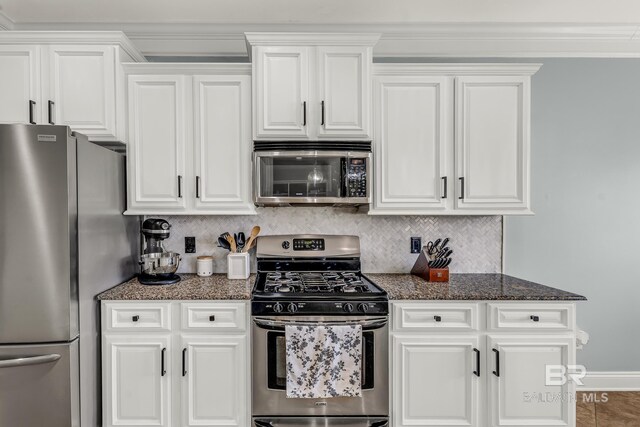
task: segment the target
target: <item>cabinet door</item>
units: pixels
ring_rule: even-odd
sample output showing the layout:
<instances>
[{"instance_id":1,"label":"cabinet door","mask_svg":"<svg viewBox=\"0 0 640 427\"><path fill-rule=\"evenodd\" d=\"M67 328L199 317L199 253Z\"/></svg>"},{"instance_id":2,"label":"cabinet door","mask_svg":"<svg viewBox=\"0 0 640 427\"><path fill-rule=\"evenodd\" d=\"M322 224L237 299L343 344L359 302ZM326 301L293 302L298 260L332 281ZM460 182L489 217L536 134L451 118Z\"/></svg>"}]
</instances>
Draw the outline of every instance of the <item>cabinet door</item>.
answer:
<instances>
[{"instance_id":1,"label":"cabinet door","mask_svg":"<svg viewBox=\"0 0 640 427\"><path fill-rule=\"evenodd\" d=\"M323 46L317 48L317 55L318 69L317 82L318 94L317 101L320 113L318 135L322 137L349 138L370 138L370 70L372 61L371 48L367 47L327 47Z\"/></svg>"},{"instance_id":2,"label":"cabinet door","mask_svg":"<svg viewBox=\"0 0 640 427\"><path fill-rule=\"evenodd\" d=\"M40 123L40 52L38 46L0 46L0 98L0 124L25 123Z\"/></svg>"},{"instance_id":3,"label":"cabinet door","mask_svg":"<svg viewBox=\"0 0 640 427\"><path fill-rule=\"evenodd\" d=\"M53 102L52 107L46 106L47 117L45 121L61 125L68 125L75 131L82 133L88 136L90 140L116 140L116 117L115 46L50 46L48 55L49 67L49 79L48 96L45 97L44 102Z\"/></svg>"},{"instance_id":4,"label":"cabinet door","mask_svg":"<svg viewBox=\"0 0 640 427\"><path fill-rule=\"evenodd\" d=\"M151 76L131 75L128 82L129 126L128 164L129 202L129 209L148 209L172 211L179 211L185 208L186 181L184 176L185 148L185 91L184 77L175 75Z\"/></svg>"},{"instance_id":5,"label":"cabinet door","mask_svg":"<svg viewBox=\"0 0 640 427\"><path fill-rule=\"evenodd\" d=\"M478 375L486 375L478 366L479 342L478 336L466 336L448 337L411 334L393 336L393 357L392 366L393 388L393 423L394 427L413 426L438 426L447 425L478 426L479 397L478 390L480 379Z\"/></svg>"},{"instance_id":6,"label":"cabinet door","mask_svg":"<svg viewBox=\"0 0 640 427\"><path fill-rule=\"evenodd\" d=\"M305 139L309 137L310 119L309 109L311 108L308 95L309 85L309 47L257 47L254 51L254 139Z\"/></svg>"},{"instance_id":7,"label":"cabinet door","mask_svg":"<svg viewBox=\"0 0 640 427\"><path fill-rule=\"evenodd\" d=\"M476 209L525 210L529 208L529 119L530 89L528 76L471 76L456 78L456 186L457 190L456 209Z\"/></svg>"},{"instance_id":8,"label":"cabinet door","mask_svg":"<svg viewBox=\"0 0 640 427\"><path fill-rule=\"evenodd\" d=\"M399 76L379 76L374 79L374 105L376 129L374 143L376 169L374 174L376 183L372 213L388 213L413 214L445 209L451 193L447 188L448 166L451 152L452 82L450 78L443 77Z\"/></svg>"},{"instance_id":9,"label":"cabinet door","mask_svg":"<svg viewBox=\"0 0 640 427\"><path fill-rule=\"evenodd\" d=\"M550 425L571 426L575 425L575 402L574 398L575 386L570 380L563 385L547 385L546 374L547 366L567 367L575 363L575 345L574 338L569 336L512 335L508 336L488 336L487 357L487 372L494 372L489 375L489 405L491 426Z\"/></svg>"},{"instance_id":10,"label":"cabinet door","mask_svg":"<svg viewBox=\"0 0 640 427\"><path fill-rule=\"evenodd\" d=\"M116 335L106 334L103 339L103 419L105 426L169 426L171 401L170 390L170 368L171 357L170 334L143 334Z\"/></svg>"},{"instance_id":11,"label":"cabinet door","mask_svg":"<svg viewBox=\"0 0 640 427\"><path fill-rule=\"evenodd\" d=\"M251 93L250 76L194 76L195 155L195 209L218 213L255 213L251 197L251 151L252 147L251 132Z\"/></svg>"},{"instance_id":12,"label":"cabinet door","mask_svg":"<svg viewBox=\"0 0 640 427\"><path fill-rule=\"evenodd\" d=\"M193 336L183 335L181 339L181 366L182 404L181 427L201 426L245 427L248 422L249 400L249 390L247 384L247 335L229 336Z\"/></svg>"}]
</instances>

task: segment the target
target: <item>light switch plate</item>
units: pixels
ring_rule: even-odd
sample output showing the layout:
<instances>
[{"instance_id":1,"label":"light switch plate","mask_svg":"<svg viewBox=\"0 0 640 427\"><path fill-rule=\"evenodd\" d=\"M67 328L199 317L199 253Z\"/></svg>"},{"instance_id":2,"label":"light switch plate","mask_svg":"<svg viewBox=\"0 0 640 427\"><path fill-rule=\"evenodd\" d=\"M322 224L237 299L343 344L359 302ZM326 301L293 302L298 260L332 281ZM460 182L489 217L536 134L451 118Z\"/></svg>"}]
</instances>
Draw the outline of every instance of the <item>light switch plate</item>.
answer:
<instances>
[{"instance_id":1,"label":"light switch plate","mask_svg":"<svg viewBox=\"0 0 640 427\"><path fill-rule=\"evenodd\" d=\"M185 237L185 253L196 253L196 238L194 237Z\"/></svg>"},{"instance_id":2,"label":"light switch plate","mask_svg":"<svg viewBox=\"0 0 640 427\"><path fill-rule=\"evenodd\" d=\"M422 245L421 242L421 237L411 237L411 248L410 246L411 253L420 253Z\"/></svg>"}]
</instances>

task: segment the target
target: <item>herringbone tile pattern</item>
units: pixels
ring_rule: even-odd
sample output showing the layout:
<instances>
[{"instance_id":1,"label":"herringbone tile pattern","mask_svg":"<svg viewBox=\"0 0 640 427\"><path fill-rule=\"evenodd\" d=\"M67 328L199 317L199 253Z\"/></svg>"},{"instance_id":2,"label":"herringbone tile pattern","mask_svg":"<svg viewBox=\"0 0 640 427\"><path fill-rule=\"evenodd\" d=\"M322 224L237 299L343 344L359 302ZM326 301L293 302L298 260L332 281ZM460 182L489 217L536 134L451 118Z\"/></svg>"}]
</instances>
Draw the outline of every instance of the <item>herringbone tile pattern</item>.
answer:
<instances>
[{"instance_id":1,"label":"herringbone tile pattern","mask_svg":"<svg viewBox=\"0 0 640 427\"><path fill-rule=\"evenodd\" d=\"M371 216L356 212L351 208L311 207L292 207L288 208L258 208L258 216L173 216L165 217L172 225L172 233L164 247L184 254L184 236L196 236L197 254L185 254L179 272L195 272L195 256L205 254L214 256L214 271L226 272L226 251L217 247L217 236L226 231L231 233L243 231L248 235L252 226L258 224L261 228L261 234L290 234L303 233L336 234L351 234L361 236L362 268L364 272L381 273L396 273L409 272L417 256L410 253L410 236L420 236L424 245L430 240L447 237L451 239L449 246L454 252L450 268L453 273L492 273L501 271L502 253L502 216L490 216L430 217L426 216Z\"/></svg>"}]
</instances>

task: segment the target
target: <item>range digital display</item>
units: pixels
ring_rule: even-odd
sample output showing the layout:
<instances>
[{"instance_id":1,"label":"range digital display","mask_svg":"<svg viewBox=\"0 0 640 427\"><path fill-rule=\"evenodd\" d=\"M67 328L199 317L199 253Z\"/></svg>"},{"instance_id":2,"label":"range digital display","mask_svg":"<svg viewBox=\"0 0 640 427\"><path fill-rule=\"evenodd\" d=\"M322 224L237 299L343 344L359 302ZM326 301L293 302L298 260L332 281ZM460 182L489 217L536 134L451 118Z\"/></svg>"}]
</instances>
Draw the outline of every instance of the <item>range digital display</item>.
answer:
<instances>
[{"instance_id":1,"label":"range digital display","mask_svg":"<svg viewBox=\"0 0 640 427\"><path fill-rule=\"evenodd\" d=\"M321 251L325 250L325 243L324 239L293 239L293 251Z\"/></svg>"}]
</instances>

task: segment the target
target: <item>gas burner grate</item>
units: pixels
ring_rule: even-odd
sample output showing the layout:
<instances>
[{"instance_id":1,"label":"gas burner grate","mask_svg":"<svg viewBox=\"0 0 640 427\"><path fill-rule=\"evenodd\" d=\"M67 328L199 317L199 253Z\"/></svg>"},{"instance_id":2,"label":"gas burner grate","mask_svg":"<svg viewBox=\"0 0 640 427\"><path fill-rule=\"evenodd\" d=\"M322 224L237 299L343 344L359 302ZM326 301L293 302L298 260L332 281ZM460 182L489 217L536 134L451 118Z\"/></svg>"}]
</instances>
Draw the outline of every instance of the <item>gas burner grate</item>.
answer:
<instances>
[{"instance_id":1,"label":"gas burner grate","mask_svg":"<svg viewBox=\"0 0 640 427\"><path fill-rule=\"evenodd\" d=\"M288 293L361 293L370 292L370 290L362 281L359 275L353 272L271 272L266 274L265 292Z\"/></svg>"}]
</instances>

